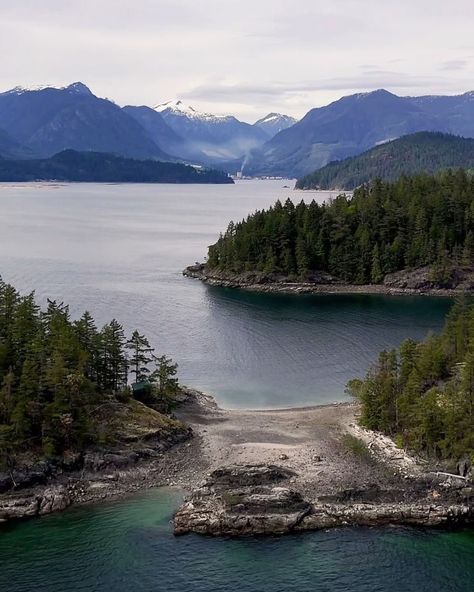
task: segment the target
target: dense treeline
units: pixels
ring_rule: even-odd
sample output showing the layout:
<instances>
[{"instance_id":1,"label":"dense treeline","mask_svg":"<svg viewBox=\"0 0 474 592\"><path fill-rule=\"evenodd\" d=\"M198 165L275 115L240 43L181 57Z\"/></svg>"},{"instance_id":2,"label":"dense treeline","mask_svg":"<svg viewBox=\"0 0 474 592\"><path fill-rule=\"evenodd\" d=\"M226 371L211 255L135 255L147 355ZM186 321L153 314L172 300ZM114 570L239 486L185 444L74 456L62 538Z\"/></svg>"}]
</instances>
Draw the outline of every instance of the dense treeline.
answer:
<instances>
[{"instance_id":1,"label":"dense treeline","mask_svg":"<svg viewBox=\"0 0 474 592\"><path fill-rule=\"evenodd\" d=\"M211 169L200 169L179 163L163 162L152 160L137 160L109 154L94 152L79 152L72 150L65 150L48 159L11 160L0 158L0 181L14 182L44 180L70 181L77 182L164 183L213 183L220 184L233 183L232 179L225 173Z\"/></svg>"},{"instance_id":2,"label":"dense treeline","mask_svg":"<svg viewBox=\"0 0 474 592\"><path fill-rule=\"evenodd\" d=\"M295 206L289 198L283 205L279 202L266 211L258 211L238 224L231 223L223 236L209 248L208 267L238 273L245 271L258 271L268 274L282 274L290 277L305 279L313 270L325 271L346 282L361 284L382 282L385 274L407 268L432 264L437 278L441 280L452 262L472 264L474 256L474 180L460 169L457 173L449 171L437 177L426 176L404 177L395 182L376 181L355 191L353 196L342 195L326 204L319 205L313 200L309 205L302 202Z\"/></svg>"},{"instance_id":3,"label":"dense treeline","mask_svg":"<svg viewBox=\"0 0 474 592\"><path fill-rule=\"evenodd\" d=\"M399 443L436 457L447 458L457 458L465 454L474 454L474 301L461 298L454 306L448 316L444 330L440 335L432 335L420 344L410 339L405 341L398 350L381 352L377 363L368 373L364 380L352 380L347 390L361 402L361 423L371 429L379 430L395 438Z\"/></svg>"},{"instance_id":4,"label":"dense treeline","mask_svg":"<svg viewBox=\"0 0 474 592\"><path fill-rule=\"evenodd\" d=\"M147 404L158 403L164 397L172 396L177 390L176 367L166 356L156 357L146 338L135 331L128 341L120 323L114 319L99 330L90 314L85 312L79 320L71 320L68 306L51 300L43 312L35 302L34 293L22 297L12 286L0 281L0 465L17 452L36 451L46 456L59 455L68 450L80 450L99 439L93 411L113 399L125 402L132 394L127 381L130 372L132 380L143 384L144 388L137 391ZM157 367L154 371L149 370L152 363Z\"/></svg>"},{"instance_id":5,"label":"dense treeline","mask_svg":"<svg viewBox=\"0 0 474 592\"><path fill-rule=\"evenodd\" d=\"M418 174L422 172L431 174L452 168L459 168L470 169L474 168L474 139L466 138L435 132L420 132L415 134L408 135L373 148L359 155L340 161L335 161L298 180L296 185L297 189L342 189L351 190L376 178L380 178L386 181L394 181L403 174L408 175Z\"/></svg>"}]
</instances>

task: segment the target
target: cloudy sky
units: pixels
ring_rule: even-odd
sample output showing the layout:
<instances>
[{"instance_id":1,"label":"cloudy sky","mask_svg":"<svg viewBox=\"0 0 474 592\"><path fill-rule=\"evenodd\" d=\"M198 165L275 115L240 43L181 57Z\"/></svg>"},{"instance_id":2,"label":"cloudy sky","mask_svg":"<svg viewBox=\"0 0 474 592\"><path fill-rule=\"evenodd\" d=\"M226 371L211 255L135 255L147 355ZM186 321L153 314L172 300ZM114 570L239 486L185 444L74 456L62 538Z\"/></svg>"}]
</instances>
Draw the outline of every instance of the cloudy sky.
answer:
<instances>
[{"instance_id":1,"label":"cloudy sky","mask_svg":"<svg viewBox=\"0 0 474 592\"><path fill-rule=\"evenodd\" d=\"M77 80L85 82L97 95L110 98L121 104L154 104L178 97L199 109L217 113L232 113L249 122L274 110L300 117L312 107L323 105L344 95L383 87L403 95L428 93L451 94L474 90L474 1L466 0L286 0L0 0L0 21L1 89L44 84L64 85Z\"/></svg>"}]
</instances>

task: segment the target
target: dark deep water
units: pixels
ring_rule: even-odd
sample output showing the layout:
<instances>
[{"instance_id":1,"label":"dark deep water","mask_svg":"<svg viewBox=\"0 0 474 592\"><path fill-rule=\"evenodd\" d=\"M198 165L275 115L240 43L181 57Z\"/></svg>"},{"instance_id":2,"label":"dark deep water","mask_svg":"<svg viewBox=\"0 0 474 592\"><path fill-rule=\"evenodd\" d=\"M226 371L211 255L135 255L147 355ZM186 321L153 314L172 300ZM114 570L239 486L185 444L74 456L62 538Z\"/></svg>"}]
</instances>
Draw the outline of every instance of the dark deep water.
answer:
<instances>
[{"instance_id":1,"label":"dark deep water","mask_svg":"<svg viewBox=\"0 0 474 592\"><path fill-rule=\"evenodd\" d=\"M222 405L232 407L270 407L315 404L345 399L344 386L349 378L363 374L381 349L395 346L408 336L419 338L440 327L451 302L445 299L371 296L302 296L262 295L208 287L180 275L183 267L204 257L207 247L231 219L238 220L255 209L269 206L277 197L299 199L302 194L292 194L278 182L242 182L232 186L37 185L0 185L0 274L24 292L35 288L40 301L49 296L70 303L73 316L88 308L99 324L116 317L130 330L136 327L147 334L158 350L172 355L179 362L181 381L214 394ZM79 509L0 530L0 590L11 591L208 591L425 591L474 591L474 537L472 532L447 533L406 530L347 529L278 539L215 540L192 537L174 539L168 523L181 494L168 490L156 490L115 503Z\"/></svg>"}]
</instances>

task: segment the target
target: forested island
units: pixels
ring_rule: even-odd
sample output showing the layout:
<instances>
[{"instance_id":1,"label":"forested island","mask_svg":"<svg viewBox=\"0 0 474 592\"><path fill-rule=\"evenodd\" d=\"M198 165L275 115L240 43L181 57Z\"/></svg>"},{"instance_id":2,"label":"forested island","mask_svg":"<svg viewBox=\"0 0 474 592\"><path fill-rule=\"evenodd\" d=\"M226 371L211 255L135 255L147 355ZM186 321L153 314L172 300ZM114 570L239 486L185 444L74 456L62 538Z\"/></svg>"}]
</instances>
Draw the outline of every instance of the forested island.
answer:
<instances>
[{"instance_id":1,"label":"forested island","mask_svg":"<svg viewBox=\"0 0 474 592\"><path fill-rule=\"evenodd\" d=\"M132 183L188 183L211 184L232 184L233 180L225 173L214 169L199 168L178 163L149 160L139 160L98 152L80 152L69 149L61 152L47 159L12 160L0 158L0 182L23 182L40 181Z\"/></svg>"},{"instance_id":2,"label":"forested island","mask_svg":"<svg viewBox=\"0 0 474 592\"><path fill-rule=\"evenodd\" d=\"M351 190L380 177L385 181L394 181L402 175L431 174L451 169L463 168L467 170L474 169L474 140L437 132L418 132L381 144L359 155L339 161L334 161L298 180L296 184L296 189L340 189Z\"/></svg>"},{"instance_id":3,"label":"forested island","mask_svg":"<svg viewBox=\"0 0 474 592\"><path fill-rule=\"evenodd\" d=\"M209 248L207 264L188 268L185 273L211 282L229 285L253 285L262 287L285 283L314 286L379 286L426 290L434 289L469 288L474 260L474 179L461 169L434 176L422 175L401 178L393 182L385 182L378 179L357 189L352 196L343 194L324 204L300 202L296 207L290 199L283 204L278 201L269 210L257 211L239 223L230 222L226 232Z\"/></svg>"},{"instance_id":4,"label":"forested island","mask_svg":"<svg viewBox=\"0 0 474 592\"><path fill-rule=\"evenodd\" d=\"M378 361L363 380L353 379L348 386L348 392L357 398L361 405L360 423L370 429L382 432L393 438L401 448L406 447L433 458L461 458L466 455L468 464L474 459L474 300L460 297L448 315L443 333L432 335L420 344L410 339L405 341L398 350L384 351L380 354Z\"/></svg>"}]
</instances>

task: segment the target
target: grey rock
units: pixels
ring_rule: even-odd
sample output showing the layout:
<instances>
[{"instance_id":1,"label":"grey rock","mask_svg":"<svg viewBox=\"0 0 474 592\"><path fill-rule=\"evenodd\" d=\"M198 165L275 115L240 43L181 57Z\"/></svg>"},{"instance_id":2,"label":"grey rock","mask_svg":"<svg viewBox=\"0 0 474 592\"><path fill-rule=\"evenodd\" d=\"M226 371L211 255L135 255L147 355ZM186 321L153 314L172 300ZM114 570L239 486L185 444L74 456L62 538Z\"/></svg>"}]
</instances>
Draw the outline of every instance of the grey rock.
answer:
<instances>
[{"instance_id":1,"label":"grey rock","mask_svg":"<svg viewBox=\"0 0 474 592\"><path fill-rule=\"evenodd\" d=\"M368 486L365 490L349 490L317 500L311 503L298 492L286 486L285 482L291 483L296 481L294 472L272 465L233 465L213 471L203 484L191 494L174 516L174 531L177 536L192 532L211 536L278 535L301 530L312 530L350 525L380 526L391 524L419 525L423 526L462 525L474 523L474 506L467 495L453 503L447 498L441 500L441 494L437 494L435 503L426 497L425 492L412 502L397 500L395 494Z\"/></svg>"},{"instance_id":2,"label":"grey rock","mask_svg":"<svg viewBox=\"0 0 474 592\"><path fill-rule=\"evenodd\" d=\"M43 493L40 499L39 504L38 514L43 515L64 510L72 503L72 501L67 490L63 485L46 489Z\"/></svg>"}]
</instances>

